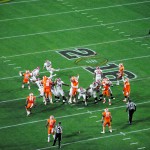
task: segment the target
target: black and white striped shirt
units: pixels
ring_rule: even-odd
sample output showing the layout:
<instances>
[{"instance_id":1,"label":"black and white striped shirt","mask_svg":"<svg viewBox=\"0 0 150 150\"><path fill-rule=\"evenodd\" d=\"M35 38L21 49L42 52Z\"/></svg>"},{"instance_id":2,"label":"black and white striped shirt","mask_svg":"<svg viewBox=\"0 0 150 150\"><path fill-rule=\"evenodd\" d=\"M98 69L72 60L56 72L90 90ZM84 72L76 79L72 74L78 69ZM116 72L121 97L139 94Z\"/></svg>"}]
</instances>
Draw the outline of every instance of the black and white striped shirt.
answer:
<instances>
[{"instance_id":1,"label":"black and white striped shirt","mask_svg":"<svg viewBox=\"0 0 150 150\"><path fill-rule=\"evenodd\" d=\"M59 125L57 125L55 129L56 131L56 133L62 133L62 127Z\"/></svg>"},{"instance_id":2,"label":"black and white striped shirt","mask_svg":"<svg viewBox=\"0 0 150 150\"><path fill-rule=\"evenodd\" d=\"M127 105L127 109L130 110L136 110L136 104L132 102L129 102Z\"/></svg>"}]
</instances>

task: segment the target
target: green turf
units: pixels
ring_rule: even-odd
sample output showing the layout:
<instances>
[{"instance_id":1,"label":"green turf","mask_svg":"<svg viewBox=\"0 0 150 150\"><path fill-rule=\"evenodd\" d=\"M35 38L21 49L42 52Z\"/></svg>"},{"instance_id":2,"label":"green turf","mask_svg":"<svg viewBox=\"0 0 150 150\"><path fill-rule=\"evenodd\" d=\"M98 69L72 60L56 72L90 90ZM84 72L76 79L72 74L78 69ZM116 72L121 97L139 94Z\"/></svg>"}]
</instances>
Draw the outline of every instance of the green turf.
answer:
<instances>
[{"instance_id":1,"label":"green turf","mask_svg":"<svg viewBox=\"0 0 150 150\"><path fill-rule=\"evenodd\" d=\"M1 97L0 102L0 149L5 150L12 150L57 149L57 147L51 147L52 143L47 143L47 129L45 128L46 120L52 113L56 118L57 122L62 120L63 132L62 149L67 150L96 150L100 149L107 150L116 150L120 149L125 150L135 150L139 148L150 149L149 138L150 130L149 99L149 76L150 72L149 68L150 60L150 35L148 35L150 28L150 15L149 11L150 5L150 1L128 0L89 0L37 0L33 1L29 0L22 1L18 0L13 0L8 3L0 3L0 66L1 70L0 75L0 93ZM74 50L77 48L87 48L96 52L101 66L103 61L107 59L109 63L116 63L114 64L124 63L125 69L135 74L136 78L131 80L131 97L137 104L137 111L134 116L133 126L129 126L128 123L127 113L125 111L125 105L122 101L124 97L122 93L123 86L122 82L119 87L115 85L111 88L116 99L112 101L112 106L100 102L95 106L94 101L91 97L86 108L81 102L74 105L62 105L62 102L51 104L45 106L42 101L42 98L37 98L37 106L33 109L33 113L30 117L26 117L26 113L24 108L26 96L31 92L38 96L39 94L35 84L31 84L31 90L21 88L22 79L19 75L19 71L32 70L40 65L40 77L50 74L44 69L42 69L44 61L47 59L51 60L54 68L61 68L56 77L61 77L65 83L70 84L69 77L78 74L80 75L79 82L82 87L87 88L93 80L93 74L84 69L81 65L85 65L87 59L83 59L79 64L74 62L78 59L68 60L57 52L61 50ZM102 110L108 106L113 116L112 128L113 126L113 133L109 133L107 127L105 135L101 134L102 126L100 122ZM68 96L69 87L64 87L65 92ZM105 72L118 70L117 69L103 70ZM127 140L122 140L126 138L131 138Z\"/></svg>"}]
</instances>

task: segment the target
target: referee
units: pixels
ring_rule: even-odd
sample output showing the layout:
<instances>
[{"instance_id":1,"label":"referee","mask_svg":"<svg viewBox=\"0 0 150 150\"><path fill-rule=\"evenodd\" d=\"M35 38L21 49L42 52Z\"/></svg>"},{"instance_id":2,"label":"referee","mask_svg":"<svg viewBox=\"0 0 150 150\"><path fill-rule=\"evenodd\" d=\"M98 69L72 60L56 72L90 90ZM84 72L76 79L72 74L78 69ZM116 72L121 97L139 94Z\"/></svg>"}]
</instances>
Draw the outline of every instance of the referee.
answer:
<instances>
[{"instance_id":1,"label":"referee","mask_svg":"<svg viewBox=\"0 0 150 150\"><path fill-rule=\"evenodd\" d=\"M129 101L127 104L126 113L128 110L129 123L131 126L132 122L133 115L136 110L136 104L130 100Z\"/></svg>"},{"instance_id":2,"label":"referee","mask_svg":"<svg viewBox=\"0 0 150 150\"><path fill-rule=\"evenodd\" d=\"M54 147L58 138L58 147L61 148L61 144L62 134L62 129L61 122L60 121L56 127L55 126L56 135L55 133L55 138L53 144Z\"/></svg>"}]
</instances>

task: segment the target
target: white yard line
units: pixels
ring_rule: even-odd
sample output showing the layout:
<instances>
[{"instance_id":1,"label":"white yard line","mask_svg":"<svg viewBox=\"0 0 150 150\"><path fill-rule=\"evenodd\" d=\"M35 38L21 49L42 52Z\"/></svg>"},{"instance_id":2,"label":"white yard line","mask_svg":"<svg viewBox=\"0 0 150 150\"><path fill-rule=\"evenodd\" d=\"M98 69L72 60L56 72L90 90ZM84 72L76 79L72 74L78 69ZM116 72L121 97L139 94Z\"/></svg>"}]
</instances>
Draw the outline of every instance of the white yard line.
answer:
<instances>
[{"instance_id":1,"label":"white yard line","mask_svg":"<svg viewBox=\"0 0 150 150\"><path fill-rule=\"evenodd\" d=\"M88 118L96 118L98 116L91 116Z\"/></svg>"},{"instance_id":2,"label":"white yard line","mask_svg":"<svg viewBox=\"0 0 150 150\"><path fill-rule=\"evenodd\" d=\"M1 3L0 6L5 5L9 5L22 3L26 3L40 1L38 0L26 0L28 1L24 1L12 2Z\"/></svg>"},{"instance_id":3,"label":"white yard line","mask_svg":"<svg viewBox=\"0 0 150 150\"><path fill-rule=\"evenodd\" d=\"M7 64L11 66L14 65L16 64L14 64Z\"/></svg>"},{"instance_id":4,"label":"white yard line","mask_svg":"<svg viewBox=\"0 0 150 150\"><path fill-rule=\"evenodd\" d=\"M77 110L80 110L85 108L83 107L81 108L77 108Z\"/></svg>"},{"instance_id":5,"label":"white yard line","mask_svg":"<svg viewBox=\"0 0 150 150\"><path fill-rule=\"evenodd\" d=\"M139 143L137 142L133 143L130 143L130 145L135 145Z\"/></svg>"},{"instance_id":6,"label":"white yard line","mask_svg":"<svg viewBox=\"0 0 150 150\"><path fill-rule=\"evenodd\" d=\"M137 21L147 20L150 19L150 17L146 17L148 18L143 18L131 20L127 20L116 22L104 24L100 24L87 26L83 26L72 28L63 29L50 31L41 32L26 34L18 35L10 36L0 37L0 40L8 39L17 38L32 36L47 34L54 33L69 31L78 30L83 29L96 27L110 25L125 23Z\"/></svg>"},{"instance_id":7,"label":"white yard line","mask_svg":"<svg viewBox=\"0 0 150 150\"><path fill-rule=\"evenodd\" d=\"M113 134L105 136L101 136L97 137L84 140L76 141L68 143L62 144L62 146L70 145L78 143L86 142L96 140L108 138L119 136L122 136L122 134L118 134L120 133L116 134ZM125 132L125 134L130 134L135 133L142 132L150 130L150 128L146 128L144 129L131 131L129 132ZM50 149L52 148L52 149L57 146L48 146L50 147L39 148L35 150L39 150Z\"/></svg>"},{"instance_id":8,"label":"white yard line","mask_svg":"<svg viewBox=\"0 0 150 150\"><path fill-rule=\"evenodd\" d=\"M132 138L125 138L122 140L130 140Z\"/></svg>"},{"instance_id":9,"label":"white yard line","mask_svg":"<svg viewBox=\"0 0 150 150\"><path fill-rule=\"evenodd\" d=\"M0 127L0 130L10 128L24 125L36 123L45 121L47 119L44 119L40 120L28 122L17 124L6 126ZM73 114L64 116L56 117L56 119L66 118L71 117L82 115L84 115L90 113L95 113L96 112L103 111L103 109L100 110L99 108L98 110L92 111L89 112L89 111L84 112L80 113ZM125 105L121 106L108 108L111 110L121 108L123 108L127 106ZM150 103L150 101L146 101L146 102L137 103L135 104L140 105ZM132 132L134 132L133 130ZM123 134L125 134L124 132Z\"/></svg>"},{"instance_id":10,"label":"white yard line","mask_svg":"<svg viewBox=\"0 0 150 150\"><path fill-rule=\"evenodd\" d=\"M138 149L138 150L147 148L145 147L136 148Z\"/></svg>"},{"instance_id":11,"label":"white yard line","mask_svg":"<svg viewBox=\"0 0 150 150\"><path fill-rule=\"evenodd\" d=\"M18 57L22 56L31 55L44 53L51 52L55 52L61 50L66 50L64 49L68 50L66 49L72 49L80 47L81 49L81 47L85 47L99 45L105 44L114 43L125 41L129 41L131 39L126 38L125 39L121 39L112 41L108 41L99 43L88 44L86 45L82 45L74 47L63 48L55 50L54 49L52 50L48 50L37 52L27 53L14 55L8 56L4 56L0 57L1 59L6 58L4 59L9 58ZM130 38L133 40L137 39L141 39L149 37L150 36L141 36L143 37L138 37Z\"/></svg>"},{"instance_id":12,"label":"white yard line","mask_svg":"<svg viewBox=\"0 0 150 150\"><path fill-rule=\"evenodd\" d=\"M7 60L3 61L4 63L7 62L12 61L10 60Z\"/></svg>"},{"instance_id":13,"label":"white yard line","mask_svg":"<svg viewBox=\"0 0 150 150\"><path fill-rule=\"evenodd\" d=\"M115 5L107 6L103 7L93 8L78 10L79 12L86 11L90 11L103 9L112 8L126 6L135 5L145 3L149 3L150 1L142 1L144 2L140 2L128 3ZM9 21L16 20L25 19L32 18L43 17L51 15L59 15L73 13L77 11L68 11L66 12L62 12L49 14L49 13L47 14L32 16L25 17L11 18L0 20L1 21ZM18 3L29 2L27 1L21 1L19 2L12 2L0 4L0 6L2 5L6 5L10 4L8 5ZM34 0L30 2L37 1L38 1L38 0ZM77 9L77 7L73 8L71 9Z\"/></svg>"}]
</instances>

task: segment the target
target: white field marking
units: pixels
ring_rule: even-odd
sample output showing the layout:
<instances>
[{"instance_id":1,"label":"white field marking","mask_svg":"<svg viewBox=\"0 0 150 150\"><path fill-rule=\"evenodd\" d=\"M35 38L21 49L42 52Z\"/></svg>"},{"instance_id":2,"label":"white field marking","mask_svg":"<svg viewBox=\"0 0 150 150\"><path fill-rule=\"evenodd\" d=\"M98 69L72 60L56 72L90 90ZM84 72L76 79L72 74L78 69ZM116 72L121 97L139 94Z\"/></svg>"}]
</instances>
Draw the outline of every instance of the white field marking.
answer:
<instances>
[{"instance_id":1,"label":"white field marking","mask_svg":"<svg viewBox=\"0 0 150 150\"><path fill-rule=\"evenodd\" d=\"M6 57L4 56L2 56L0 57L6 59Z\"/></svg>"},{"instance_id":2,"label":"white field marking","mask_svg":"<svg viewBox=\"0 0 150 150\"><path fill-rule=\"evenodd\" d=\"M150 48L150 47L146 47L149 48Z\"/></svg>"},{"instance_id":3,"label":"white field marking","mask_svg":"<svg viewBox=\"0 0 150 150\"><path fill-rule=\"evenodd\" d=\"M97 20L99 18L92 18L92 20Z\"/></svg>"},{"instance_id":4,"label":"white field marking","mask_svg":"<svg viewBox=\"0 0 150 150\"><path fill-rule=\"evenodd\" d=\"M127 39L132 40L134 40L130 37Z\"/></svg>"},{"instance_id":5,"label":"white field marking","mask_svg":"<svg viewBox=\"0 0 150 150\"><path fill-rule=\"evenodd\" d=\"M132 36L130 35L123 35L127 37Z\"/></svg>"},{"instance_id":6,"label":"white field marking","mask_svg":"<svg viewBox=\"0 0 150 150\"><path fill-rule=\"evenodd\" d=\"M18 99L14 99L5 101L0 101L0 105L2 103L12 102L13 101L18 101L23 99L27 99L25 98L16 98Z\"/></svg>"},{"instance_id":7,"label":"white field marking","mask_svg":"<svg viewBox=\"0 0 150 150\"><path fill-rule=\"evenodd\" d=\"M104 21L100 20L96 22L100 22L100 23Z\"/></svg>"},{"instance_id":8,"label":"white field marking","mask_svg":"<svg viewBox=\"0 0 150 150\"><path fill-rule=\"evenodd\" d=\"M86 16L89 17L93 17L93 15L88 15L90 16Z\"/></svg>"},{"instance_id":9,"label":"white field marking","mask_svg":"<svg viewBox=\"0 0 150 150\"><path fill-rule=\"evenodd\" d=\"M100 122L100 120L95 121L98 122Z\"/></svg>"},{"instance_id":10,"label":"white field marking","mask_svg":"<svg viewBox=\"0 0 150 150\"><path fill-rule=\"evenodd\" d=\"M119 29L115 29L112 31L119 31Z\"/></svg>"},{"instance_id":11,"label":"white field marking","mask_svg":"<svg viewBox=\"0 0 150 150\"><path fill-rule=\"evenodd\" d=\"M105 136L101 136L97 137L84 140L77 141L68 143L62 144L62 146L70 145L78 143L86 142L96 140L108 138L118 136L122 136L122 134L116 133L118 134L113 134ZM141 132L145 131L150 130L150 128L145 128L147 129L136 130L128 132L125 133L128 134L129 134ZM51 149L52 147L52 149L57 146L49 146L51 147L47 147L36 149L37 150Z\"/></svg>"},{"instance_id":12,"label":"white field marking","mask_svg":"<svg viewBox=\"0 0 150 150\"><path fill-rule=\"evenodd\" d=\"M125 61L137 59L145 58L150 57L150 55L145 56L133 57L124 59L111 61L108 63L116 62Z\"/></svg>"},{"instance_id":13,"label":"white field marking","mask_svg":"<svg viewBox=\"0 0 150 150\"><path fill-rule=\"evenodd\" d=\"M67 5L68 7L72 7L74 5Z\"/></svg>"},{"instance_id":14,"label":"white field marking","mask_svg":"<svg viewBox=\"0 0 150 150\"><path fill-rule=\"evenodd\" d=\"M143 41L136 41L134 41L138 43L139 42L139 43Z\"/></svg>"},{"instance_id":15,"label":"white field marking","mask_svg":"<svg viewBox=\"0 0 150 150\"><path fill-rule=\"evenodd\" d=\"M86 13L80 13L83 14L88 14Z\"/></svg>"},{"instance_id":16,"label":"white field marking","mask_svg":"<svg viewBox=\"0 0 150 150\"><path fill-rule=\"evenodd\" d=\"M141 149L145 149L147 147L140 147L142 148L137 148L138 150Z\"/></svg>"},{"instance_id":17,"label":"white field marking","mask_svg":"<svg viewBox=\"0 0 150 150\"><path fill-rule=\"evenodd\" d=\"M119 34L124 34L126 32L119 32Z\"/></svg>"},{"instance_id":18,"label":"white field marking","mask_svg":"<svg viewBox=\"0 0 150 150\"><path fill-rule=\"evenodd\" d=\"M12 61L10 60L7 60L3 61L4 63L7 62Z\"/></svg>"},{"instance_id":19,"label":"white field marking","mask_svg":"<svg viewBox=\"0 0 150 150\"><path fill-rule=\"evenodd\" d=\"M20 69L22 67L14 67L14 69Z\"/></svg>"},{"instance_id":20,"label":"white field marking","mask_svg":"<svg viewBox=\"0 0 150 150\"><path fill-rule=\"evenodd\" d=\"M70 4L68 5L66 6L74 6Z\"/></svg>"},{"instance_id":21,"label":"white field marking","mask_svg":"<svg viewBox=\"0 0 150 150\"><path fill-rule=\"evenodd\" d=\"M105 24L101 23L101 26L107 26Z\"/></svg>"},{"instance_id":22,"label":"white field marking","mask_svg":"<svg viewBox=\"0 0 150 150\"><path fill-rule=\"evenodd\" d=\"M102 25L103 26L108 25L112 24L110 25L124 23L138 21L150 19L150 17L146 18L132 20L129 20L117 22L112 23L102 24L98 25L100 24L88 26L82 26L74 28L63 29L50 31L40 32L27 34L17 35L12 36L0 37L0 40L8 39L15 38L25 37L39 35L47 34L61 32L69 31L82 29L89 28L98 27ZM119 30L118 28L117 30ZM92 15L91 16L92 18Z\"/></svg>"},{"instance_id":23,"label":"white field marking","mask_svg":"<svg viewBox=\"0 0 150 150\"><path fill-rule=\"evenodd\" d=\"M7 64L10 65L16 65L14 64Z\"/></svg>"},{"instance_id":24,"label":"white field marking","mask_svg":"<svg viewBox=\"0 0 150 150\"><path fill-rule=\"evenodd\" d=\"M93 114L92 113L92 112L88 110L87 113Z\"/></svg>"},{"instance_id":25,"label":"white field marking","mask_svg":"<svg viewBox=\"0 0 150 150\"><path fill-rule=\"evenodd\" d=\"M65 12L67 13L71 13L75 11L68 11L70 12ZM73 9L77 10L76 9L79 7L73 7L75 8L71 8ZM63 14L64 12L61 13L61 12L58 14ZM53 15L53 14L52 13L52 15Z\"/></svg>"},{"instance_id":26,"label":"white field marking","mask_svg":"<svg viewBox=\"0 0 150 150\"><path fill-rule=\"evenodd\" d=\"M106 28L114 28L114 26L109 26Z\"/></svg>"},{"instance_id":27,"label":"white field marking","mask_svg":"<svg viewBox=\"0 0 150 150\"><path fill-rule=\"evenodd\" d=\"M150 55L146 55L146 56L135 57L129 58L118 60L110 61L110 63L113 62L118 62L119 60L119 62L131 60L145 58L150 57ZM60 69L60 71L61 71L73 69L77 69L81 67L84 69L86 68L83 66L77 66L79 67L75 67ZM14 76L10 77L0 78L0 80L4 80L16 78L20 77L19 74L18 76ZM137 80L149 79L149 77L146 78L136 79ZM46 73L48 72L46 71L42 72L40 72L41 74ZM87 69L86 71L88 71ZM90 73L91 73L91 72L90 71ZM135 79L134 78L134 80L135 80Z\"/></svg>"},{"instance_id":28,"label":"white field marking","mask_svg":"<svg viewBox=\"0 0 150 150\"><path fill-rule=\"evenodd\" d=\"M73 13L76 11L68 11L66 12L62 12L50 14L49 13L47 14L32 16L25 17L15 18L11 18L0 20L0 22L3 21L9 21L16 20L25 19L32 18L43 17L51 15L59 15ZM149 3L150 1L144 1L142 2L128 3L118 5L114 5L103 7L101 7L88 9L77 10L80 12L85 11L89 11L103 9L112 8L124 6L135 5L143 3ZM10 4L12 3L3 3L5 4L0 4L1 5ZM75 8L71 8L73 9L77 9L77 7L73 7ZM20 2L15 2L18 3Z\"/></svg>"},{"instance_id":29,"label":"white field marking","mask_svg":"<svg viewBox=\"0 0 150 150\"><path fill-rule=\"evenodd\" d=\"M119 133L122 134L123 136L127 135L125 133L121 132Z\"/></svg>"},{"instance_id":30,"label":"white field marking","mask_svg":"<svg viewBox=\"0 0 150 150\"><path fill-rule=\"evenodd\" d=\"M0 4L0 6L3 5L8 5L15 4L22 3L35 2L40 0L31 0L29 1L25 1L13 2L9 2Z\"/></svg>"},{"instance_id":31,"label":"white field marking","mask_svg":"<svg viewBox=\"0 0 150 150\"><path fill-rule=\"evenodd\" d=\"M40 120L28 122L17 124L6 126L0 127L0 130L10 128L24 125L31 124L39 122L42 122L48 119L43 119L41 120ZM101 111L99 108L98 110L90 111L91 112L88 111L80 113L63 116L57 117L55 118L58 119L72 117L82 115L86 115L84 114L99 112L100 110L100 112L104 110L105 109L101 109ZM124 106L113 107L109 108L111 110L121 108L126 108L126 105L122 105ZM147 102L137 103L135 104L139 105L149 103L150 103L150 101L146 101ZM134 132L133 130L132 132Z\"/></svg>"},{"instance_id":32,"label":"white field marking","mask_svg":"<svg viewBox=\"0 0 150 150\"><path fill-rule=\"evenodd\" d=\"M68 4L68 2L64 2L61 4Z\"/></svg>"},{"instance_id":33,"label":"white field marking","mask_svg":"<svg viewBox=\"0 0 150 150\"><path fill-rule=\"evenodd\" d=\"M122 140L130 140L132 138L125 138Z\"/></svg>"},{"instance_id":34,"label":"white field marking","mask_svg":"<svg viewBox=\"0 0 150 150\"><path fill-rule=\"evenodd\" d=\"M98 116L90 116L92 117L88 117L91 118L96 118Z\"/></svg>"},{"instance_id":35,"label":"white field marking","mask_svg":"<svg viewBox=\"0 0 150 150\"><path fill-rule=\"evenodd\" d=\"M141 46L147 46L149 44L141 44Z\"/></svg>"},{"instance_id":36,"label":"white field marking","mask_svg":"<svg viewBox=\"0 0 150 150\"><path fill-rule=\"evenodd\" d=\"M130 143L130 145L135 145L139 143L137 142L133 143Z\"/></svg>"},{"instance_id":37,"label":"white field marking","mask_svg":"<svg viewBox=\"0 0 150 150\"><path fill-rule=\"evenodd\" d=\"M23 56L30 55L39 54L49 52L55 52L61 50L65 50L72 49L80 47L80 48L83 47L93 46L97 45L106 44L120 42L124 41L128 41L130 39L126 38L124 39L116 40L112 41L108 41L99 43L88 44L86 45L82 45L74 47L63 48L61 49L53 50L55 49L51 50L47 50L38 52L27 53L15 55L8 56L4 56L0 57L1 58L5 57L6 58L10 58ZM148 37L149 36L141 36L143 37L138 37L132 38L133 40L138 39L140 39Z\"/></svg>"},{"instance_id":38,"label":"white field marking","mask_svg":"<svg viewBox=\"0 0 150 150\"><path fill-rule=\"evenodd\" d=\"M80 108L77 108L77 110L84 109L84 107Z\"/></svg>"}]
</instances>

